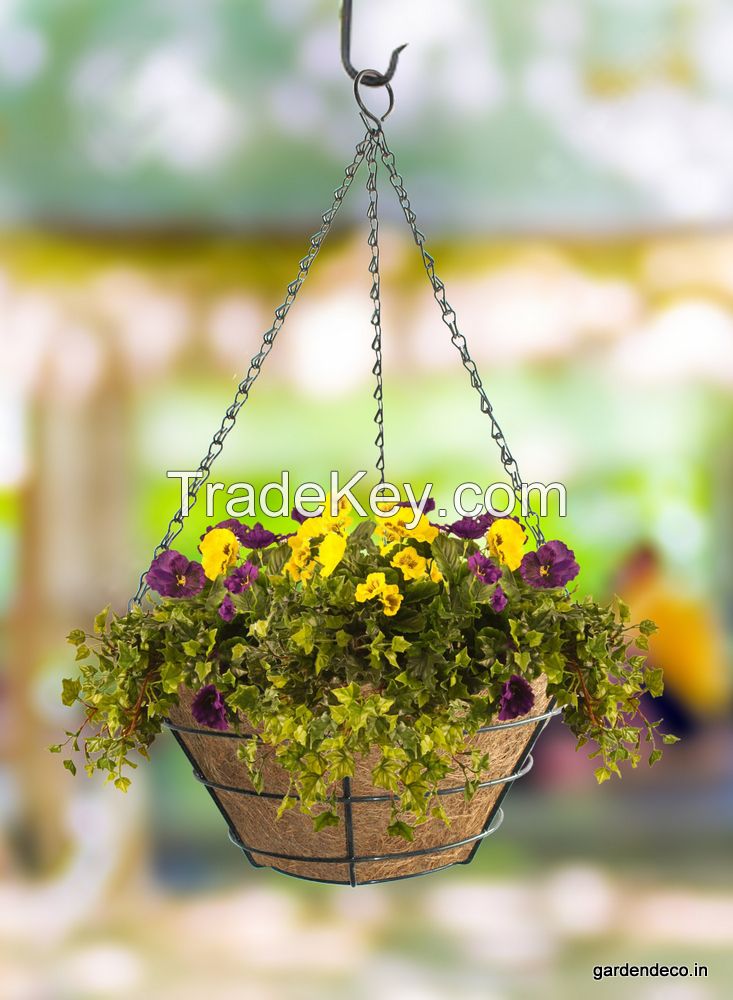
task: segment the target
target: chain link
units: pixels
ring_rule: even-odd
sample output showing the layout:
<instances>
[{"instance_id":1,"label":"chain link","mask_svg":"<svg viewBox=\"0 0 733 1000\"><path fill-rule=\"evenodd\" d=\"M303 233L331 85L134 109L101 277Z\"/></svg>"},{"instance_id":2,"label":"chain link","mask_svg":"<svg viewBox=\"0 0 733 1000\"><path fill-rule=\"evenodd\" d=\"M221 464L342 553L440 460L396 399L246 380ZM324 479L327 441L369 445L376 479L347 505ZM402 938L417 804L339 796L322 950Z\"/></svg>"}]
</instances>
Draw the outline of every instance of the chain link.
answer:
<instances>
[{"instance_id":1,"label":"chain link","mask_svg":"<svg viewBox=\"0 0 733 1000\"><path fill-rule=\"evenodd\" d=\"M247 374L238 386L233 400L227 410L220 426L213 438L206 454L199 464L196 477L188 488L188 505L189 509L195 504L200 489L208 479L214 462L222 452L225 440L235 425L238 414L247 401L249 394L298 294L323 243L330 230L335 217L373 140L370 129L363 139L357 144L354 159L346 169L340 187L335 191L331 207L323 214L321 227L310 239L309 250L299 263L299 275L288 285L286 299L275 311L273 324L263 337L260 349L251 360ZM182 530L185 519L182 505L171 519L165 534L155 549L153 558L167 549ZM137 592L130 602L130 606L141 601L148 589L145 579L147 568L140 576Z\"/></svg>"},{"instance_id":2,"label":"chain link","mask_svg":"<svg viewBox=\"0 0 733 1000\"><path fill-rule=\"evenodd\" d=\"M491 423L491 435L499 450L502 464L509 478L515 495L521 504L523 497L523 482L517 462L511 452L482 382L476 365L469 352L466 339L458 328L456 314L446 297L444 282L436 275L434 259L425 246L425 238L417 226L417 220L404 186L404 182L396 167L395 156L388 147L382 128L372 132L381 149L381 158L389 173L391 183L397 195L405 217L421 254L424 266L433 290L434 296L440 308L443 321L451 333L451 341L459 353L464 367L468 373L471 384L479 396L481 409L489 418ZM539 516L527 498L523 518L539 546L545 541Z\"/></svg>"},{"instance_id":3,"label":"chain link","mask_svg":"<svg viewBox=\"0 0 733 1000\"><path fill-rule=\"evenodd\" d=\"M373 303L373 312L371 321L374 331L374 337L371 346L375 356L375 361L372 372L376 379L376 386L373 395L377 405L374 421L377 427L377 435L375 441L377 452L376 467L380 477L380 484L385 482L384 427L382 352L381 300L378 198L378 150L377 129L372 129L372 140L367 148L366 159L368 168L367 187L369 202L367 217L370 225L368 244L371 249L371 257L369 269L372 276L371 299Z\"/></svg>"}]
</instances>

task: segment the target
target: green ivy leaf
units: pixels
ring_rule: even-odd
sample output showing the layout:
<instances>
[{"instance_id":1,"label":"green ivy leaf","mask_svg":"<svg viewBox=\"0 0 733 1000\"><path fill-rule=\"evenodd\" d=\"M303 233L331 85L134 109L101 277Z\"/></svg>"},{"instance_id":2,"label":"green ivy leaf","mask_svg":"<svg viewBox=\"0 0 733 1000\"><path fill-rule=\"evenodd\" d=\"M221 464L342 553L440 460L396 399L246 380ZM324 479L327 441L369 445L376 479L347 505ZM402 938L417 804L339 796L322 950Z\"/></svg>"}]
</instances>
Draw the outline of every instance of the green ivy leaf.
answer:
<instances>
[{"instance_id":1,"label":"green ivy leaf","mask_svg":"<svg viewBox=\"0 0 733 1000\"><path fill-rule=\"evenodd\" d=\"M286 795L283 798L278 808L277 815L278 821L286 811L294 808L297 804L297 799L291 796Z\"/></svg>"},{"instance_id":2,"label":"green ivy leaf","mask_svg":"<svg viewBox=\"0 0 733 1000\"><path fill-rule=\"evenodd\" d=\"M172 694L177 692L184 679L185 673L185 665L173 662L166 662L163 667L160 676L162 691L167 694Z\"/></svg>"},{"instance_id":3,"label":"green ivy leaf","mask_svg":"<svg viewBox=\"0 0 733 1000\"><path fill-rule=\"evenodd\" d=\"M317 815L314 819L313 825L315 832L319 832L325 828L339 825L339 819L337 815L330 811L326 811Z\"/></svg>"},{"instance_id":4,"label":"green ivy leaf","mask_svg":"<svg viewBox=\"0 0 733 1000\"><path fill-rule=\"evenodd\" d=\"M630 610L628 605L620 598L617 595L615 599L618 612L619 618L622 623L628 623L630 620Z\"/></svg>"},{"instance_id":5,"label":"green ivy leaf","mask_svg":"<svg viewBox=\"0 0 733 1000\"><path fill-rule=\"evenodd\" d=\"M197 661L195 668L195 672L202 684L209 676L213 668L213 664L209 661L206 660L202 661Z\"/></svg>"},{"instance_id":6,"label":"green ivy leaf","mask_svg":"<svg viewBox=\"0 0 733 1000\"><path fill-rule=\"evenodd\" d=\"M646 673L646 683L649 693L654 697L658 697L663 693L664 685L663 672L661 668L649 668Z\"/></svg>"},{"instance_id":7,"label":"green ivy leaf","mask_svg":"<svg viewBox=\"0 0 733 1000\"><path fill-rule=\"evenodd\" d=\"M94 632L99 635L103 634L105 631L108 617L110 609L110 605L108 605L98 613L94 619Z\"/></svg>"},{"instance_id":8,"label":"green ivy leaf","mask_svg":"<svg viewBox=\"0 0 733 1000\"><path fill-rule=\"evenodd\" d=\"M399 837L409 842L414 841L414 835L413 830L405 821L397 820L389 824L387 831L389 836L394 837Z\"/></svg>"},{"instance_id":9,"label":"green ivy leaf","mask_svg":"<svg viewBox=\"0 0 733 1000\"><path fill-rule=\"evenodd\" d=\"M306 622L296 631L291 636L291 640L294 644L302 649L305 653L310 654L314 647L315 642L314 629L310 623Z\"/></svg>"},{"instance_id":10,"label":"green ivy leaf","mask_svg":"<svg viewBox=\"0 0 733 1000\"><path fill-rule=\"evenodd\" d=\"M372 771L372 781L375 787L382 788L393 793L397 793L399 789L399 784L396 765L382 760Z\"/></svg>"},{"instance_id":11,"label":"green ivy leaf","mask_svg":"<svg viewBox=\"0 0 733 1000\"><path fill-rule=\"evenodd\" d=\"M269 629L269 621L266 619L259 619L251 624L249 628L249 634L257 638L262 639L267 636Z\"/></svg>"},{"instance_id":12,"label":"green ivy leaf","mask_svg":"<svg viewBox=\"0 0 733 1000\"><path fill-rule=\"evenodd\" d=\"M62 682L62 703L68 707L72 706L77 700L79 696L81 688L81 682L77 680L65 678Z\"/></svg>"},{"instance_id":13,"label":"green ivy leaf","mask_svg":"<svg viewBox=\"0 0 733 1000\"><path fill-rule=\"evenodd\" d=\"M659 629L655 622L645 618L638 626L641 634L645 636L650 636L656 633Z\"/></svg>"},{"instance_id":14,"label":"green ivy leaf","mask_svg":"<svg viewBox=\"0 0 733 1000\"><path fill-rule=\"evenodd\" d=\"M227 696L226 700L231 709L242 711L246 716L253 713L260 704L260 696L258 688L253 685L243 685L238 688Z\"/></svg>"},{"instance_id":15,"label":"green ivy leaf","mask_svg":"<svg viewBox=\"0 0 733 1000\"><path fill-rule=\"evenodd\" d=\"M391 641L391 648L394 652L401 653L406 651L412 647L412 643L403 636L401 635L394 635Z\"/></svg>"}]
</instances>

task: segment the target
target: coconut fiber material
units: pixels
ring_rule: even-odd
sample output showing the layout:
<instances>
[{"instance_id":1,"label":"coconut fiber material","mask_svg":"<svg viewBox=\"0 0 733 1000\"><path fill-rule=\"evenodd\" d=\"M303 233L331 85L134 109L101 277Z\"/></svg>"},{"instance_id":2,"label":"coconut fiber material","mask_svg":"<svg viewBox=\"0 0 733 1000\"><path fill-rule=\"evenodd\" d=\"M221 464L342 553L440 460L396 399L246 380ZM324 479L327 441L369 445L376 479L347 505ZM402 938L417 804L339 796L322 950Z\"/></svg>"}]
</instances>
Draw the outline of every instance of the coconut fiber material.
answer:
<instances>
[{"instance_id":1,"label":"coconut fiber material","mask_svg":"<svg viewBox=\"0 0 733 1000\"><path fill-rule=\"evenodd\" d=\"M496 828L501 819L499 804L513 782L504 780L522 771L532 746L545 721L504 724L492 720L493 728L477 734L471 745L489 757L489 766L480 781L496 783L480 788L468 803L463 793L463 775L457 767L441 782L441 802L451 822L449 827L435 818L416 829L412 843L387 835L391 802L385 790L372 786L371 773L378 759L378 751L356 759L354 777L342 782L336 809L341 824L314 833L312 819L291 808L278 821L276 813L289 784L286 772L275 761L273 748L262 745L259 751L264 783L261 795L252 786L245 764L236 757L241 738L230 732L214 732L199 728L190 711L192 692L182 688L179 706L170 712L171 729L194 768L197 779L203 782L229 825L230 837L254 864L309 879L354 885L425 873L457 863L470 862L485 833ZM544 677L534 682L535 703L528 719L545 714L549 704Z\"/></svg>"}]
</instances>

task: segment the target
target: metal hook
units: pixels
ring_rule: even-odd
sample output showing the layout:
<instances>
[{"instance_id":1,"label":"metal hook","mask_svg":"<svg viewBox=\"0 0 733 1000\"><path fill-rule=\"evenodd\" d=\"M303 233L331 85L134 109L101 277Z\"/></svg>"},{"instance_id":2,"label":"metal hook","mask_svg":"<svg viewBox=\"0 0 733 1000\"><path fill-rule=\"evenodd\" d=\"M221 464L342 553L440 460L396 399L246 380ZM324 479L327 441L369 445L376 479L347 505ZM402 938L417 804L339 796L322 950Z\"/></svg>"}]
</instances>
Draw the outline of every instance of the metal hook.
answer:
<instances>
[{"instance_id":1,"label":"metal hook","mask_svg":"<svg viewBox=\"0 0 733 1000\"><path fill-rule=\"evenodd\" d=\"M352 80L356 80L359 73L351 63L351 45L353 0L342 0L341 23L341 57L344 68ZM367 86L374 87L387 85L392 79L396 70L400 54L406 48L406 44L400 46L393 51L386 73L382 74L370 72L362 77L360 82Z\"/></svg>"}]
</instances>

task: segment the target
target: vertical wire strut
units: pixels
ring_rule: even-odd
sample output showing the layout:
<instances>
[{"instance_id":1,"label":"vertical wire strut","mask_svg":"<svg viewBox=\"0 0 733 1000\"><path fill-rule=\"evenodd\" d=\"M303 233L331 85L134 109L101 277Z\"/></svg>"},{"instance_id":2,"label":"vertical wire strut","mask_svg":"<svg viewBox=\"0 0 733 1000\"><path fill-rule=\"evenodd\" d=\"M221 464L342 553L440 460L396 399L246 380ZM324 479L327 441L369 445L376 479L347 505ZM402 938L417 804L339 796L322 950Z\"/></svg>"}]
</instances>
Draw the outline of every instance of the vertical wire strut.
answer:
<instances>
[{"instance_id":1,"label":"vertical wire strut","mask_svg":"<svg viewBox=\"0 0 733 1000\"><path fill-rule=\"evenodd\" d=\"M380 127L371 131L375 141L381 149L381 159L388 171L391 183L396 193L415 242L421 254L423 264L441 312L442 319L451 334L451 341L458 352L470 379L471 384L479 396L481 409L489 418L491 423L491 435L499 450L502 464L511 482L513 491L523 508L523 519L539 546L546 541L541 528L539 515L532 507L526 492L517 462L509 448L507 441L494 413L493 406L485 390L476 365L469 352L466 339L458 327L456 313L446 298L445 285L435 272L435 260L425 247L425 237L417 226L416 215L412 208L403 180L396 167L395 157L388 146L383 131Z\"/></svg>"},{"instance_id":2,"label":"vertical wire strut","mask_svg":"<svg viewBox=\"0 0 733 1000\"><path fill-rule=\"evenodd\" d=\"M196 476L188 489L187 497L189 510L196 502L199 491L210 476L211 467L222 451L225 440L235 425L238 414L247 401L252 387L259 375L262 365L268 356L294 302L332 226L335 217L373 140L370 129L356 147L354 158L346 169L341 183L334 193L332 204L322 216L321 228L310 238L309 250L299 263L299 270L295 279L288 284L286 298L275 311L273 324L264 334L260 348L251 360L246 376L239 384L232 402L226 411L223 419L198 467ZM168 548L181 531L186 517L182 505L171 519L165 534L155 549L153 559ZM137 592L129 603L129 607L140 602L148 590L145 580L147 569L140 575Z\"/></svg>"},{"instance_id":3,"label":"vertical wire strut","mask_svg":"<svg viewBox=\"0 0 733 1000\"><path fill-rule=\"evenodd\" d=\"M368 170L366 186L369 198L367 216L370 227L368 238L368 244L371 249L371 257L369 268L372 278L370 297L373 303L372 324L374 335L371 347L375 356L375 361L372 371L377 381L373 395L377 405L374 421L377 427L377 435L375 441L377 452L376 467L380 477L380 484L385 482L384 427L384 414L382 360L381 292L378 202L378 141L374 133L365 153Z\"/></svg>"}]
</instances>

